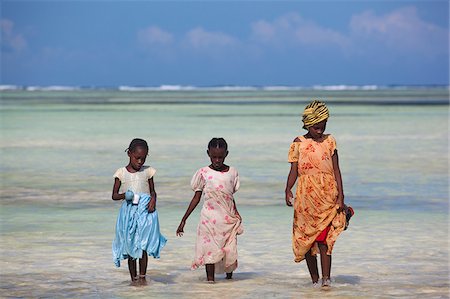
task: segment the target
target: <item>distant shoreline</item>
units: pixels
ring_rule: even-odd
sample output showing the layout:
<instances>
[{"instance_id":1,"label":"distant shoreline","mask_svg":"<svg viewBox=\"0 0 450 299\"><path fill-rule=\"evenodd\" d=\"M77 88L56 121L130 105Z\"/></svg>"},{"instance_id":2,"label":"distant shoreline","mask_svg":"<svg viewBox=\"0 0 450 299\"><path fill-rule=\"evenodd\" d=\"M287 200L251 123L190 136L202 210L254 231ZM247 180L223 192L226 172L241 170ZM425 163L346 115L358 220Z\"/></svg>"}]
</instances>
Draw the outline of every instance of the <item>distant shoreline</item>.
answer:
<instances>
[{"instance_id":1,"label":"distant shoreline","mask_svg":"<svg viewBox=\"0 0 450 299\"><path fill-rule=\"evenodd\" d=\"M418 105L423 106L438 105L449 106L449 86L417 86L401 87L392 87L367 89L329 89L299 88L277 89L264 88L256 89L218 89L211 88L189 89L136 89L132 90L120 89L89 89L37 88L26 88L4 89L0 90L0 103L4 105L69 104L104 105L194 105L304 105L314 98L321 98L331 105L373 105Z\"/></svg>"}]
</instances>

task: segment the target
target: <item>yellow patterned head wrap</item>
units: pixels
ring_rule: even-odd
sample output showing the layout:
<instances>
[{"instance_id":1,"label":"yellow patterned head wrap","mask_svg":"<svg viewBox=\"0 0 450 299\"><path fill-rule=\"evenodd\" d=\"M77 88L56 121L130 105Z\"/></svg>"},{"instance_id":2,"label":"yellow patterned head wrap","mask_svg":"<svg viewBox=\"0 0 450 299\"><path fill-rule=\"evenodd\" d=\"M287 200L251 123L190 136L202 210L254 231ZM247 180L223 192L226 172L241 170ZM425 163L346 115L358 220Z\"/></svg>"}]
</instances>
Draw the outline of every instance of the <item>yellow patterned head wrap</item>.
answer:
<instances>
[{"instance_id":1,"label":"yellow patterned head wrap","mask_svg":"<svg viewBox=\"0 0 450 299\"><path fill-rule=\"evenodd\" d=\"M322 102L318 100L314 100L309 104L305 107L305 109L303 113L302 120L304 124L303 128L306 129L324 120L328 119L329 115L329 112L327 106Z\"/></svg>"}]
</instances>

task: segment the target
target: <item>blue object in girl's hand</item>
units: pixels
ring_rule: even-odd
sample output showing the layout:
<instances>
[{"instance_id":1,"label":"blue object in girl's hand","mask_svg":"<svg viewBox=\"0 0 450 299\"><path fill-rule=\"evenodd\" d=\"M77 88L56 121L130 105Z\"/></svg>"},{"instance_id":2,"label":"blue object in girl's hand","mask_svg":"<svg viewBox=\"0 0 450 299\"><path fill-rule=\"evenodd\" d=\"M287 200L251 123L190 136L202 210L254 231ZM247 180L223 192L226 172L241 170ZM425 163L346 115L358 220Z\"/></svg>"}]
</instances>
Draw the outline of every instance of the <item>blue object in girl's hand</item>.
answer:
<instances>
[{"instance_id":1,"label":"blue object in girl's hand","mask_svg":"<svg viewBox=\"0 0 450 299\"><path fill-rule=\"evenodd\" d=\"M134 199L134 195L133 191L129 190L127 190L125 194L125 200L130 201L132 201Z\"/></svg>"}]
</instances>

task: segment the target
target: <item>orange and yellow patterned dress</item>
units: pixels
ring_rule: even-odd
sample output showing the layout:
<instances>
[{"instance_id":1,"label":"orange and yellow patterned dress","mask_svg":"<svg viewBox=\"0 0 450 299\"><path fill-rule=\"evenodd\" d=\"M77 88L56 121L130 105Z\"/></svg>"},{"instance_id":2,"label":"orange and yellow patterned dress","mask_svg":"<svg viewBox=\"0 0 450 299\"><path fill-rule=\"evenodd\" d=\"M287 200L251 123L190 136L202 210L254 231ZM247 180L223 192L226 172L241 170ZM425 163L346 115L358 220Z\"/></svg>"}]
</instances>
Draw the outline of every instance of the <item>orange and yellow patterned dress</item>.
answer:
<instances>
[{"instance_id":1,"label":"orange and yellow patterned dress","mask_svg":"<svg viewBox=\"0 0 450 299\"><path fill-rule=\"evenodd\" d=\"M345 217L344 213L337 213L338 206L337 201L338 192L337 185L334 175L332 157L336 148L336 143L335 138L328 134L323 136L321 140L317 141L303 136L298 137L299 141L291 143L288 158L289 163L298 162L298 172L296 196L294 203L293 238L293 250L295 257L295 262L300 262L305 258L305 254L311 249L311 254L315 255L319 252L316 239L324 230L328 229L325 241L328 247L327 255L331 255L334 244L339 234L344 230L345 222Z\"/></svg>"}]
</instances>

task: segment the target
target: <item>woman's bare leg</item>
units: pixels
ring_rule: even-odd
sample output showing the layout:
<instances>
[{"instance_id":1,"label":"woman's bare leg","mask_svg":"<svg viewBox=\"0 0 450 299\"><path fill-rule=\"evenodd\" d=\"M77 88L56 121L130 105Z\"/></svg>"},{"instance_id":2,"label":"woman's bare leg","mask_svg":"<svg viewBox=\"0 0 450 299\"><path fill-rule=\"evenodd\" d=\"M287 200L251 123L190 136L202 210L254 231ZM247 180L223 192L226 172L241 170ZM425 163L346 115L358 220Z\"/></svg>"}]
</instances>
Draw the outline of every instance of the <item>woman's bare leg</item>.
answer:
<instances>
[{"instance_id":1,"label":"woman's bare leg","mask_svg":"<svg viewBox=\"0 0 450 299\"><path fill-rule=\"evenodd\" d=\"M305 257L310 275L313 283L317 283L319 279L319 275L318 271L317 262L316 256L311 255L311 250L309 250L305 255Z\"/></svg>"},{"instance_id":2,"label":"woman's bare leg","mask_svg":"<svg viewBox=\"0 0 450 299\"><path fill-rule=\"evenodd\" d=\"M319 247L321 258L321 265L322 273L323 285L326 280L330 280L331 268L331 263L332 259L331 255L327 255L328 246L324 243L319 243Z\"/></svg>"}]
</instances>

